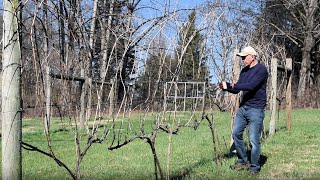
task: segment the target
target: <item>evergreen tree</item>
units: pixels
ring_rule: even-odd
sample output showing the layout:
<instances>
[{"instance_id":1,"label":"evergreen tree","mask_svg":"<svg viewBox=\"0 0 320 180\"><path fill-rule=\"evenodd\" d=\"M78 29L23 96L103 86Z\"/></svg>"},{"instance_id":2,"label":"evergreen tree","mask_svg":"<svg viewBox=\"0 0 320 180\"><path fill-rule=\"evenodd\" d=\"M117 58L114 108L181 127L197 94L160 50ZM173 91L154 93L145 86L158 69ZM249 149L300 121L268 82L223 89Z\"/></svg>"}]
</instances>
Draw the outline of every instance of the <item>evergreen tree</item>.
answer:
<instances>
[{"instance_id":1,"label":"evergreen tree","mask_svg":"<svg viewBox=\"0 0 320 180\"><path fill-rule=\"evenodd\" d=\"M175 72L176 65L176 61L171 61L171 59L169 56L165 57L162 56L161 53L151 54L150 56L147 60L145 66L145 72L144 74L140 76L137 88L139 95L139 97L135 97L140 99L141 100L151 99L151 95L155 92L158 97L162 97L163 96L163 92L164 86L166 82L170 82L174 76L173 77L173 72Z\"/></svg>"},{"instance_id":2,"label":"evergreen tree","mask_svg":"<svg viewBox=\"0 0 320 180\"><path fill-rule=\"evenodd\" d=\"M179 36L178 48L177 55L177 59L181 58L181 68L179 72L179 81L205 81L207 69L206 67L205 60L202 56L203 48L201 44L203 40L203 37L198 30L195 25L196 21L196 12L194 11L188 16L188 20L186 24L182 26ZM187 49L184 51L185 47Z\"/></svg>"}]
</instances>

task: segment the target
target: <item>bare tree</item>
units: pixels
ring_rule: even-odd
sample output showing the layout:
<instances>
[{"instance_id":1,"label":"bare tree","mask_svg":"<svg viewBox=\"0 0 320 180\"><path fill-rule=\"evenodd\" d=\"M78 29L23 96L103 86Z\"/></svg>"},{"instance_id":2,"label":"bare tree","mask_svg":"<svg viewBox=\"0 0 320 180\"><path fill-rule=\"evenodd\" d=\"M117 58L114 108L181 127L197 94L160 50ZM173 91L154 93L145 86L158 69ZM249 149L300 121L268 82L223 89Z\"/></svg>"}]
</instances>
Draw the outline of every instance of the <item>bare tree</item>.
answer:
<instances>
[{"instance_id":1,"label":"bare tree","mask_svg":"<svg viewBox=\"0 0 320 180\"><path fill-rule=\"evenodd\" d=\"M162 16L147 17L142 11L148 9L155 11L156 7L139 7L140 0L122 1L123 0L102 1L94 0L91 5L81 6L89 1L76 0L66 1L28 1L30 6L34 6L34 10L25 10L25 35L32 43L31 48L25 48L27 60L32 52L34 58L24 64L30 74L36 74L37 79L33 79L35 85L30 84L30 89L37 89L37 102L42 114L46 114L45 123L45 134L47 138L48 152L25 142L22 143L26 149L39 152L53 159L58 165L63 167L75 179L81 179L81 162L90 148L96 143L104 143L107 137L111 137L111 143L107 145L111 151L124 146L138 139L148 143L153 160L155 178L165 179L164 171L156 151L156 139L159 132L166 132L169 136L169 140L166 177L170 179L170 158L172 150L171 142L180 128L189 127L196 129L203 120L207 121L212 135L213 160L219 164L222 160L218 129L214 125L213 104L218 104L222 110L229 110L232 102L227 93L223 98L216 98L216 92L203 91L205 99L202 104L197 100L191 102L190 118L182 120L177 118L179 103L173 104L173 112L170 112L168 107L164 100L165 92L163 84L167 82L178 86L183 59L187 59L186 53L195 57L188 48L193 45L193 40L201 34L202 38L197 40L196 55L197 61L190 60L193 64L192 75L195 80L203 80L208 88L214 82L222 80L232 81L232 62L234 54L234 50L250 43L254 43L258 48L264 62L269 63L270 53L267 40L259 44L253 32L241 27L245 24L237 14L226 14L231 12L228 8L231 4L210 3L192 10L181 10L171 9L167 0L165 6L165 12ZM68 125L72 129L74 145L76 150L74 168L68 167L53 151L54 142L50 140L50 116L59 116L61 121ZM141 117L139 127L135 129L130 119L131 113L140 109ZM200 19L192 19L193 26L186 26L186 18L191 11L196 11ZM199 65L209 65L215 69L210 73L212 80L208 77L204 78L203 71ZM183 36L184 43L179 44L179 35L183 24L188 35ZM142 73L146 74L145 85L136 80ZM151 129L144 126L151 121ZM249 26L253 26L254 22L251 17ZM41 65L43 65L51 70L44 70ZM174 97L178 99L178 88ZM56 108L59 113L51 113ZM211 105L207 109L205 102ZM138 91L138 86L145 86ZM163 6L157 8L162 10Z\"/></svg>"},{"instance_id":2,"label":"bare tree","mask_svg":"<svg viewBox=\"0 0 320 180\"><path fill-rule=\"evenodd\" d=\"M311 61L311 57L312 49L316 46L316 41L320 36L320 32L319 34L320 28L318 23L319 17L319 13L320 9L319 0L310 0L306 1L299 1L302 3L303 11L301 11L295 4L292 9L293 4L289 1L285 1L285 7L289 10L295 21L304 26L302 28L303 32L303 39L298 40L303 43L302 54L302 58L298 88L297 96L302 98L305 94L306 86L310 85Z\"/></svg>"},{"instance_id":3,"label":"bare tree","mask_svg":"<svg viewBox=\"0 0 320 180\"><path fill-rule=\"evenodd\" d=\"M284 36L290 43L286 43L287 51L290 52L290 48L294 50L294 46L301 50L302 55L300 64L300 59L296 60L300 67L299 80L297 91L297 95L301 100L305 100L305 94L308 89L313 86L316 78L312 81L312 68L312 55L316 53L316 51L319 41L320 36L319 17L320 6L318 0L293 1L283 0L274 1L266 2L266 8L272 10L270 11L266 10L267 12L271 12L270 16L266 23L270 24L275 30L276 35L282 37ZM282 42L284 41L278 38L275 40ZM296 55L294 51L292 54Z\"/></svg>"}]
</instances>

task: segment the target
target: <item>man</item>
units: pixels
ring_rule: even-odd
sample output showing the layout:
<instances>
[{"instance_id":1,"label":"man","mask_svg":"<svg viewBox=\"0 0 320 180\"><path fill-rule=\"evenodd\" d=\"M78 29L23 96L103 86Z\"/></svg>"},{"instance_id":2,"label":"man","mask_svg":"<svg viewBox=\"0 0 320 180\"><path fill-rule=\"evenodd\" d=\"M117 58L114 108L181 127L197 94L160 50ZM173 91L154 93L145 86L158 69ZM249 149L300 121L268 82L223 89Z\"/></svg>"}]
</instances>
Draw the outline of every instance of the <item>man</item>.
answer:
<instances>
[{"instance_id":1,"label":"man","mask_svg":"<svg viewBox=\"0 0 320 180\"><path fill-rule=\"evenodd\" d=\"M242 170L240 169L245 169L249 170L252 175L256 175L260 170L260 165L259 163L261 147L260 146L260 136L263 124L264 116L264 109L266 105L266 89L268 74L266 67L262 64L259 64L256 58L257 54L254 48L249 46L244 48L241 52L237 54L242 60L245 66L241 71L239 79L235 84L224 82L218 84L218 87L225 91L233 93L239 93L241 90L243 93L242 99L234 121L234 125L232 135L238 158L237 163L229 167L233 169ZM247 125L249 130L249 138L251 146L251 158L249 163L246 152L246 149L243 138L243 133Z\"/></svg>"}]
</instances>

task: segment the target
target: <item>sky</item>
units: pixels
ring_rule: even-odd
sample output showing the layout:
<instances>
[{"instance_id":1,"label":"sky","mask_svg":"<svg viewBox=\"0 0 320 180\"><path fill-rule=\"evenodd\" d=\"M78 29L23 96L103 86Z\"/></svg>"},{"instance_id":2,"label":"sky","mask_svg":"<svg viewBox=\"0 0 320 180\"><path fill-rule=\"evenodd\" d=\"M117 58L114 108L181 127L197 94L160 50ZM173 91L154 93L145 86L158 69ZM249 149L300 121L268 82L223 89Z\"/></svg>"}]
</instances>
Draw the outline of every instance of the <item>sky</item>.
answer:
<instances>
[{"instance_id":1,"label":"sky","mask_svg":"<svg viewBox=\"0 0 320 180\"><path fill-rule=\"evenodd\" d=\"M179 9L192 9L206 2L208 2L208 0L141 0L140 5L140 7L146 7L140 10L144 17L150 18L163 16L163 15L166 8L167 12L172 12ZM0 8L1 8L0 12L2 15L2 11L3 1L5 0L0 0ZM22 0L23 3L27 0ZM86 0L89 1L91 0Z\"/></svg>"},{"instance_id":2,"label":"sky","mask_svg":"<svg viewBox=\"0 0 320 180\"><path fill-rule=\"evenodd\" d=\"M176 9L190 9L195 7L205 2L207 0L142 0L140 3L141 6L145 6L150 7L149 10L148 9L144 9L146 10L145 13L149 13L147 11L152 11L154 14L156 8L158 10L163 13L165 6L167 10L169 6L171 11L172 11Z\"/></svg>"},{"instance_id":3,"label":"sky","mask_svg":"<svg viewBox=\"0 0 320 180\"><path fill-rule=\"evenodd\" d=\"M159 8L163 9L165 3L170 4L171 8L177 8L175 9L186 8L192 8L200 4L205 2L207 0L142 0L141 3L141 4L145 5L149 5L151 7ZM0 14L2 14L3 0L0 0Z\"/></svg>"}]
</instances>

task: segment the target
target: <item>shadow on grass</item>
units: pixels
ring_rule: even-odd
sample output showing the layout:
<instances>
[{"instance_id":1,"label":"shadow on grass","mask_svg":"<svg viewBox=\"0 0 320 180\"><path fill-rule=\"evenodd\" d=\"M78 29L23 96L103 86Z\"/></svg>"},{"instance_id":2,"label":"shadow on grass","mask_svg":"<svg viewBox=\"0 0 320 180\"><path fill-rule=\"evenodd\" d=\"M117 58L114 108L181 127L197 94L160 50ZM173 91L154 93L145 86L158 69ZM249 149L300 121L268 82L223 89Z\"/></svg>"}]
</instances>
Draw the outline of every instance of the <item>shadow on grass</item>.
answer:
<instances>
[{"instance_id":1,"label":"shadow on grass","mask_svg":"<svg viewBox=\"0 0 320 180\"><path fill-rule=\"evenodd\" d=\"M228 154L224 154L224 156L222 157L230 159L237 156L236 153L235 147L233 143L232 146L231 146ZM266 164L268 157L262 154L260 154L259 165L260 163L261 169L264 165L265 164ZM250 161L251 157L251 149L249 148L246 153L247 153L248 160Z\"/></svg>"},{"instance_id":2,"label":"shadow on grass","mask_svg":"<svg viewBox=\"0 0 320 180\"><path fill-rule=\"evenodd\" d=\"M269 131L270 130L264 130L262 133L262 137L263 139L261 140L264 140L268 138L270 136ZM275 133L282 131L287 130L287 127L286 126L282 126L280 127L275 129Z\"/></svg>"},{"instance_id":3,"label":"shadow on grass","mask_svg":"<svg viewBox=\"0 0 320 180\"><path fill-rule=\"evenodd\" d=\"M180 180L184 179L190 175L192 173L193 169L197 168L209 163L212 163L212 160L210 159L202 159L196 163L193 164L187 167L186 167L181 171L176 173L169 178L172 180ZM267 161L267 156L261 154L259 163L262 168ZM232 153L233 154L229 154L224 158L230 158L236 156L236 154ZM251 150L247 151L248 157L250 157L250 151Z\"/></svg>"},{"instance_id":4,"label":"shadow on grass","mask_svg":"<svg viewBox=\"0 0 320 180\"><path fill-rule=\"evenodd\" d=\"M177 180L184 179L193 172L192 171L192 170L198 167L200 167L208 163L210 163L213 161L209 159L201 159L201 160L187 167L186 167L181 171L176 173L169 178L172 180Z\"/></svg>"}]
</instances>

